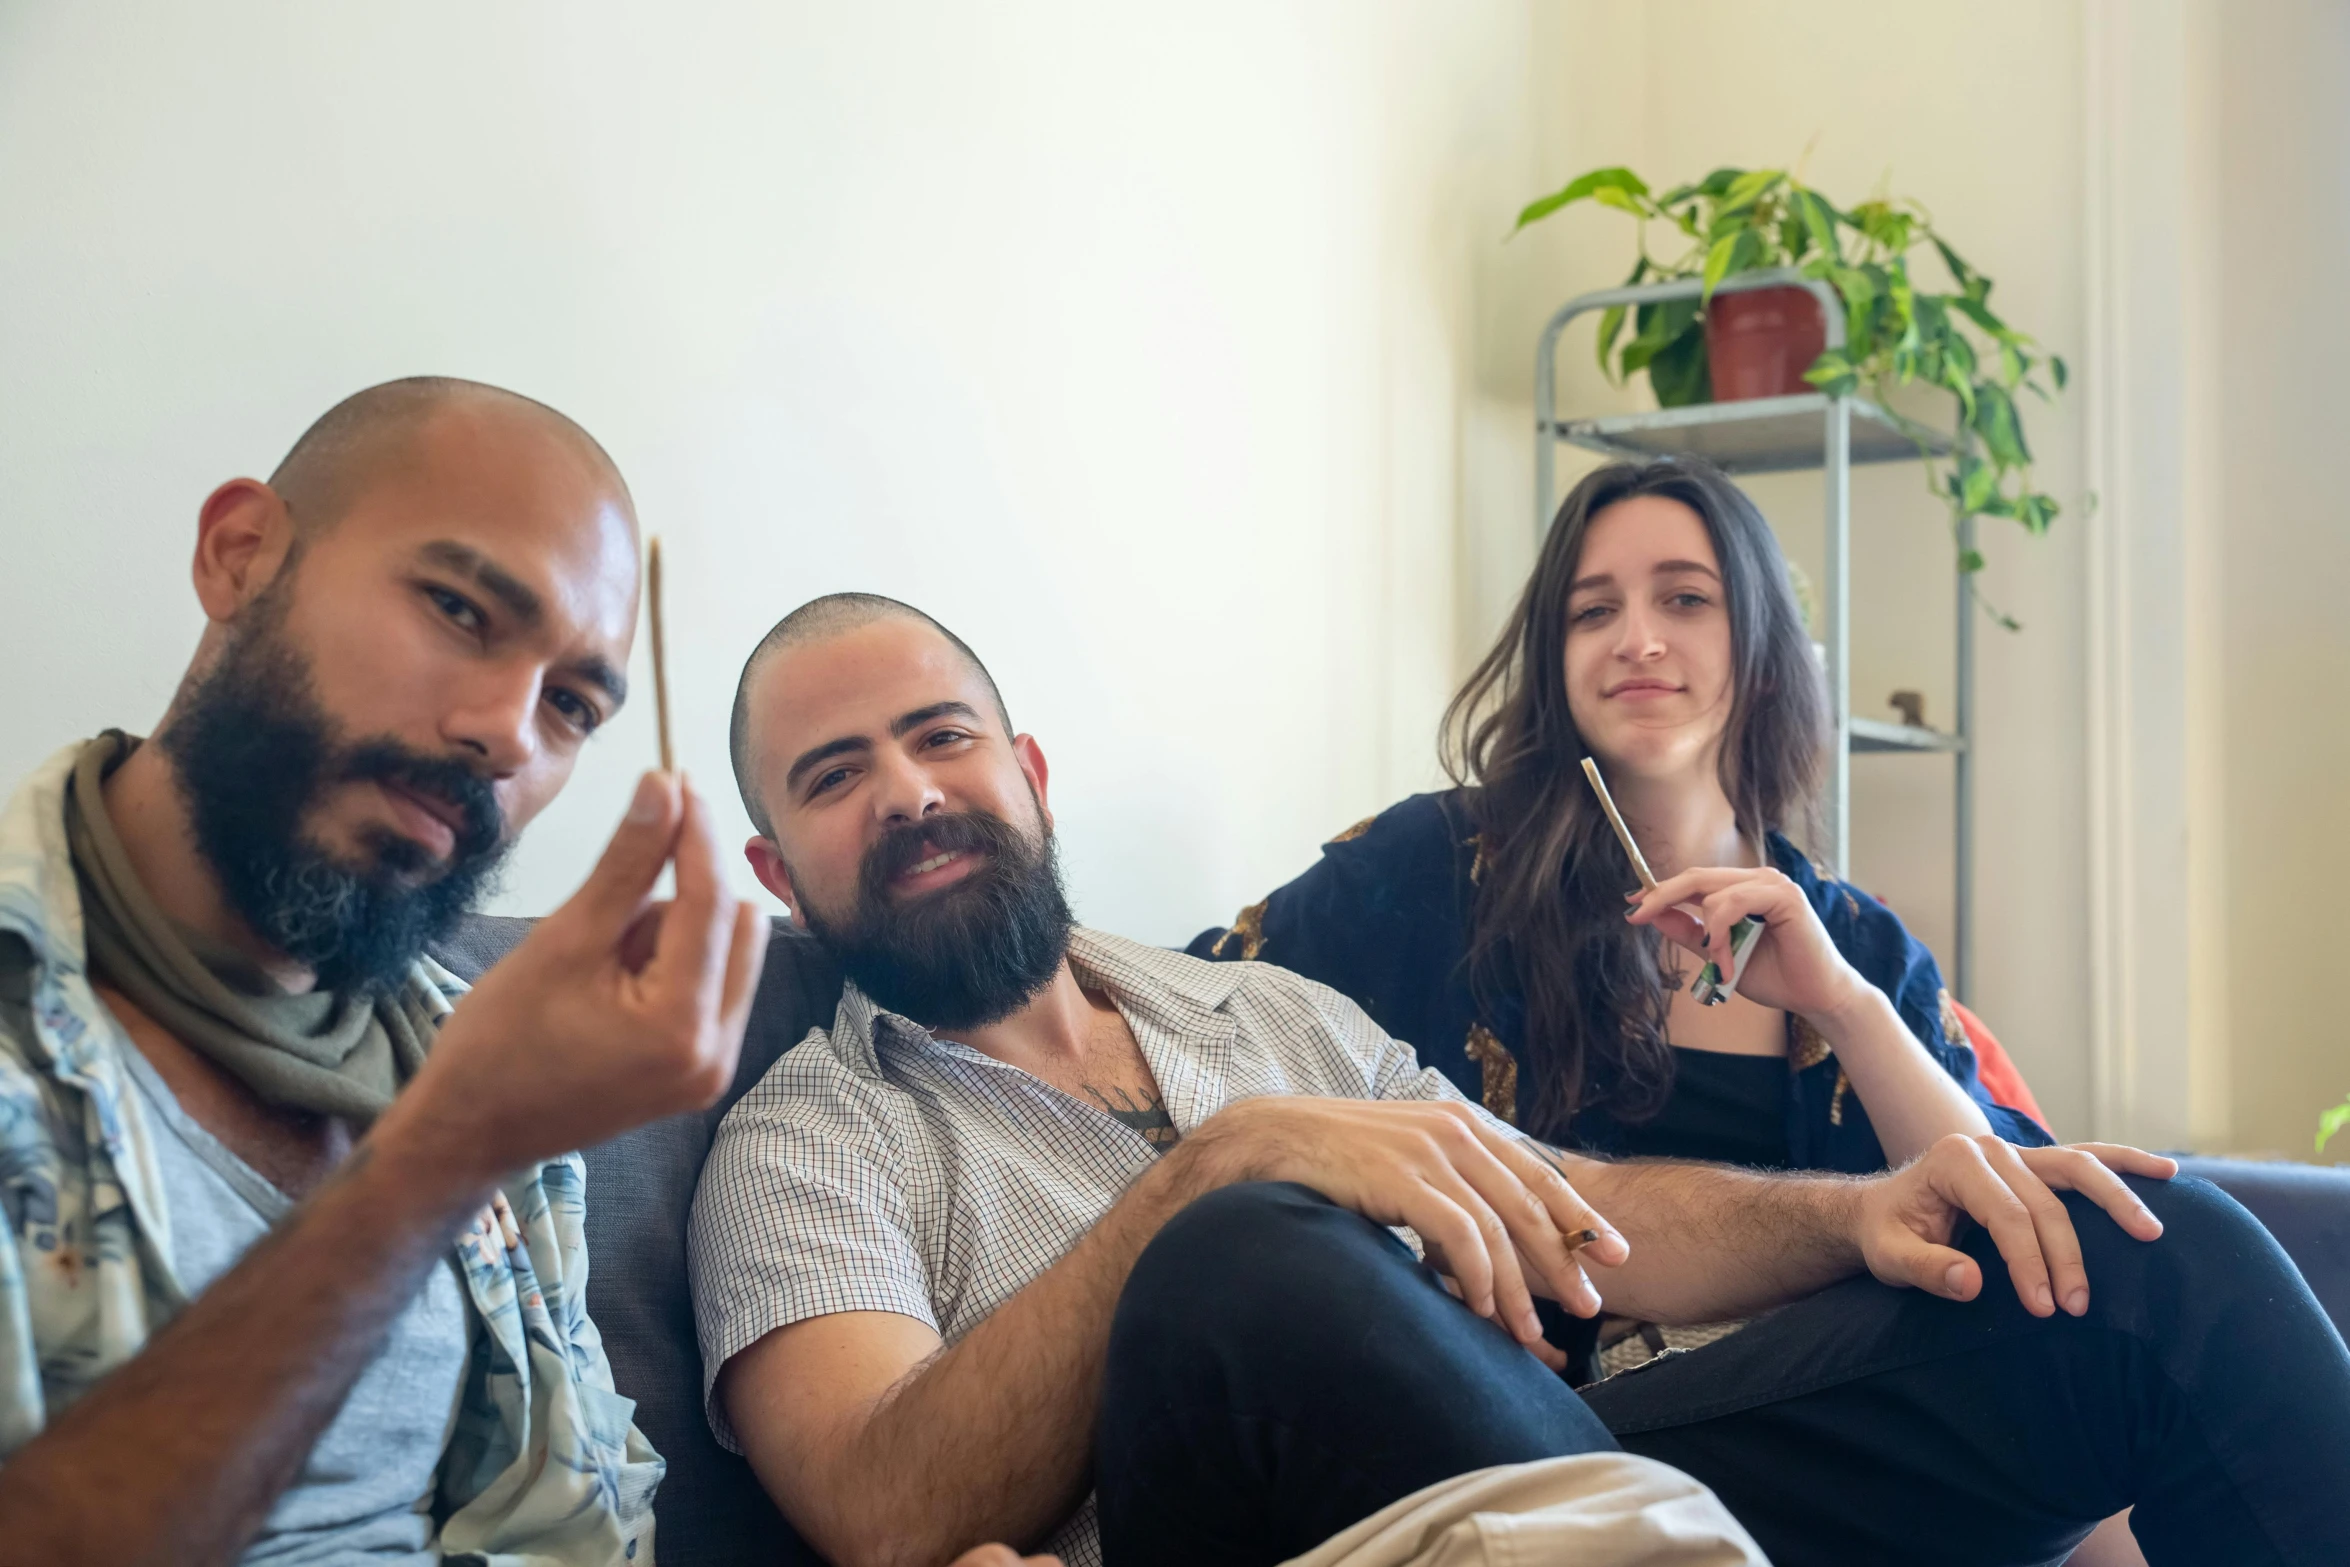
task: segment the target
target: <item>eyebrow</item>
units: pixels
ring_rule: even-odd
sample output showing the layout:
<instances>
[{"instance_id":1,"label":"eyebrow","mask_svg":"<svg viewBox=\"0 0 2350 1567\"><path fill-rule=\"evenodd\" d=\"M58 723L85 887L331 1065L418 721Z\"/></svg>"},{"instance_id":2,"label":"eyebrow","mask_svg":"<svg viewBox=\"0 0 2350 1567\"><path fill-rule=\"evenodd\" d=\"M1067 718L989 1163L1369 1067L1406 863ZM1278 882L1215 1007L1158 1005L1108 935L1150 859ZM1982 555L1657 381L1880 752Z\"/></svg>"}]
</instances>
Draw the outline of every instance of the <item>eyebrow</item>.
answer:
<instances>
[{"instance_id":1,"label":"eyebrow","mask_svg":"<svg viewBox=\"0 0 2350 1567\"><path fill-rule=\"evenodd\" d=\"M464 576L502 604L525 628L535 628L545 620L544 602L538 592L478 550L450 539L426 543L419 551L420 557ZM601 690L616 709L626 702L628 684L624 674L603 657L591 655L566 665L570 673Z\"/></svg>"},{"instance_id":2,"label":"eyebrow","mask_svg":"<svg viewBox=\"0 0 2350 1567\"><path fill-rule=\"evenodd\" d=\"M864 736L845 736L817 745L804 752L793 762L786 775L786 788L793 788L810 769L836 756L865 752L871 749L872 741ZM891 721L888 732L892 738L898 738L940 717L959 716L977 721L980 715L972 705L959 700L947 700L908 712Z\"/></svg>"},{"instance_id":3,"label":"eyebrow","mask_svg":"<svg viewBox=\"0 0 2350 1567\"><path fill-rule=\"evenodd\" d=\"M1719 575L1714 569L1700 562L1685 560L1668 560L1655 564L1650 575L1665 575L1697 573L1719 581ZM1569 594L1589 588L1613 585L1615 580L1612 574L1601 573L1576 579L1570 583Z\"/></svg>"},{"instance_id":4,"label":"eyebrow","mask_svg":"<svg viewBox=\"0 0 2350 1567\"><path fill-rule=\"evenodd\" d=\"M543 619L544 607L539 594L496 563L473 548L453 541L442 540L426 544L419 552L422 557L468 577L503 604L513 616L533 626Z\"/></svg>"}]
</instances>

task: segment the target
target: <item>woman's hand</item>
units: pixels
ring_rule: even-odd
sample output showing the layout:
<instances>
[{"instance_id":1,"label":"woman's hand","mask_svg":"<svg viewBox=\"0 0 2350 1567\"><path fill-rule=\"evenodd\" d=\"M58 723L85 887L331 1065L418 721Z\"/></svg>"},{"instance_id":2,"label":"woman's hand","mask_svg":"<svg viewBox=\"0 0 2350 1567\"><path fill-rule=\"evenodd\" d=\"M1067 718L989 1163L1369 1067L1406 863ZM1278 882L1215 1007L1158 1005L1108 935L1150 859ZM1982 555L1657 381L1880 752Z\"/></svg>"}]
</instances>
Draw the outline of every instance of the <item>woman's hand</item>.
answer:
<instances>
[{"instance_id":1,"label":"woman's hand","mask_svg":"<svg viewBox=\"0 0 2350 1567\"><path fill-rule=\"evenodd\" d=\"M1798 1014L1820 1027L1866 998L1870 986L1837 949L1800 888L1776 868L1696 868L1665 879L1652 890L1637 895L1627 918L1636 925L1653 925L1672 942L1715 963L1725 979L1734 972L1729 940L1732 927L1743 917L1758 917L1765 926L1738 982L1738 993L1762 1005Z\"/></svg>"}]
</instances>

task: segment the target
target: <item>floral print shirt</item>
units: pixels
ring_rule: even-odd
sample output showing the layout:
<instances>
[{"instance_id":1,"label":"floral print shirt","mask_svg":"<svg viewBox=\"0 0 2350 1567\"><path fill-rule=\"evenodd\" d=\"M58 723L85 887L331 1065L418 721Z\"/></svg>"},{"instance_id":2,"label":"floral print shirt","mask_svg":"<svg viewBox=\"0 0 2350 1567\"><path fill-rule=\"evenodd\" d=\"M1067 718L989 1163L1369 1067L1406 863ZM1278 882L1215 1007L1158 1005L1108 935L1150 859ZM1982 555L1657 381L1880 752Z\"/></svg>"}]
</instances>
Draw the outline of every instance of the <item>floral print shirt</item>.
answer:
<instances>
[{"instance_id":1,"label":"floral print shirt","mask_svg":"<svg viewBox=\"0 0 2350 1567\"><path fill-rule=\"evenodd\" d=\"M171 1194L159 1178L154 1127L124 1067L130 1039L93 991L86 972L82 912L64 829L64 793L78 744L49 759L0 810L0 1221L0 1461L39 1435L51 1418L132 1357L190 1298L171 1268ZM615 1391L600 1337L585 1308L584 1165L574 1153L507 1180L503 1213L457 1246L474 1324L460 1402L437 1481L438 1548L452 1567L589 1567L653 1561L652 1497L665 1465L631 1423L635 1404ZM432 965L444 1017L465 985Z\"/></svg>"}]
</instances>

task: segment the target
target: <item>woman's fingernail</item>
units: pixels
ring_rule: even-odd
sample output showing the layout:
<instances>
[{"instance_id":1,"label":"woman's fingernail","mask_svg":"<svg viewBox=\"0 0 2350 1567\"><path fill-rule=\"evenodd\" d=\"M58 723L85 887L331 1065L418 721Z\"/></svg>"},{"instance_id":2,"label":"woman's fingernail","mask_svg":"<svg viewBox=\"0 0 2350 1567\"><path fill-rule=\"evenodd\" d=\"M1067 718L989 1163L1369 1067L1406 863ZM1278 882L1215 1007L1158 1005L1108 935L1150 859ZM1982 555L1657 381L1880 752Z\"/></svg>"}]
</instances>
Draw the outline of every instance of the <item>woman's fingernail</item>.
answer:
<instances>
[{"instance_id":1,"label":"woman's fingernail","mask_svg":"<svg viewBox=\"0 0 2350 1567\"><path fill-rule=\"evenodd\" d=\"M640 780L627 812L627 820L632 823L643 824L660 819L665 802L665 788L657 772L649 770L640 776Z\"/></svg>"},{"instance_id":2,"label":"woman's fingernail","mask_svg":"<svg viewBox=\"0 0 2350 1567\"><path fill-rule=\"evenodd\" d=\"M1946 1290L1953 1296L1959 1295L1963 1288L1964 1270L1962 1265L1954 1263L1946 1270L1945 1279Z\"/></svg>"},{"instance_id":3,"label":"woman's fingernail","mask_svg":"<svg viewBox=\"0 0 2350 1567\"><path fill-rule=\"evenodd\" d=\"M2085 1288L2077 1288L2066 1296L2065 1305L2069 1314L2079 1317L2085 1313L2088 1300L2088 1294Z\"/></svg>"}]
</instances>

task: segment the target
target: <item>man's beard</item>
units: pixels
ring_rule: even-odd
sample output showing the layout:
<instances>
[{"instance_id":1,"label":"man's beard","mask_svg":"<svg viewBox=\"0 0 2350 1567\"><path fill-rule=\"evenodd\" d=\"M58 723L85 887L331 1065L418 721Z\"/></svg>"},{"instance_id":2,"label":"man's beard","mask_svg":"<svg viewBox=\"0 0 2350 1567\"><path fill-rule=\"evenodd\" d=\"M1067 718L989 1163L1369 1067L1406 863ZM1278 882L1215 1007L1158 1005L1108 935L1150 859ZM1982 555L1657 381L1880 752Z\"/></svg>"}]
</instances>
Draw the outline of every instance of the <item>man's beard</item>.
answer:
<instances>
[{"instance_id":1,"label":"man's beard","mask_svg":"<svg viewBox=\"0 0 2350 1567\"><path fill-rule=\"evenodd\" d=\"M1047 825L1033 842L996 815L975 811L927 818L892 830L869 849L861 864L856 903L843 917L825 916L803 898L801 911L809 929L837 957L845 973L876 1005L935 1029L966 1030L1002 1021L1046 988L1063 960L1073 922L1060 879L1055 844ZM983 862L954 883L914 898L893 896L890 884L905 869L943 851L980 854Z\"/></svg>"},{"instance_id":2,"label":"man's beard","mask_svg":"<svg viewBox=\"0 0 2350 1567\"><path fill-rule=\"evenodd\" d=\"M425 949L445 936L490 887L507 851L502 814L489 783L460 761L420 753L386 737L350 743L316 698L305 663L281 635L283 605L256 602L216 666L199 681L158 741L172 761L198 850L216 877L231 908L270 946L314 971L324 990L396 988ZM363 863L348 863L306 834L304 824L334 788L361 781L399 784L459 807L465 821L445 862L389 828L371 826L362 834Z\"/></svg>"}]
</instances>

